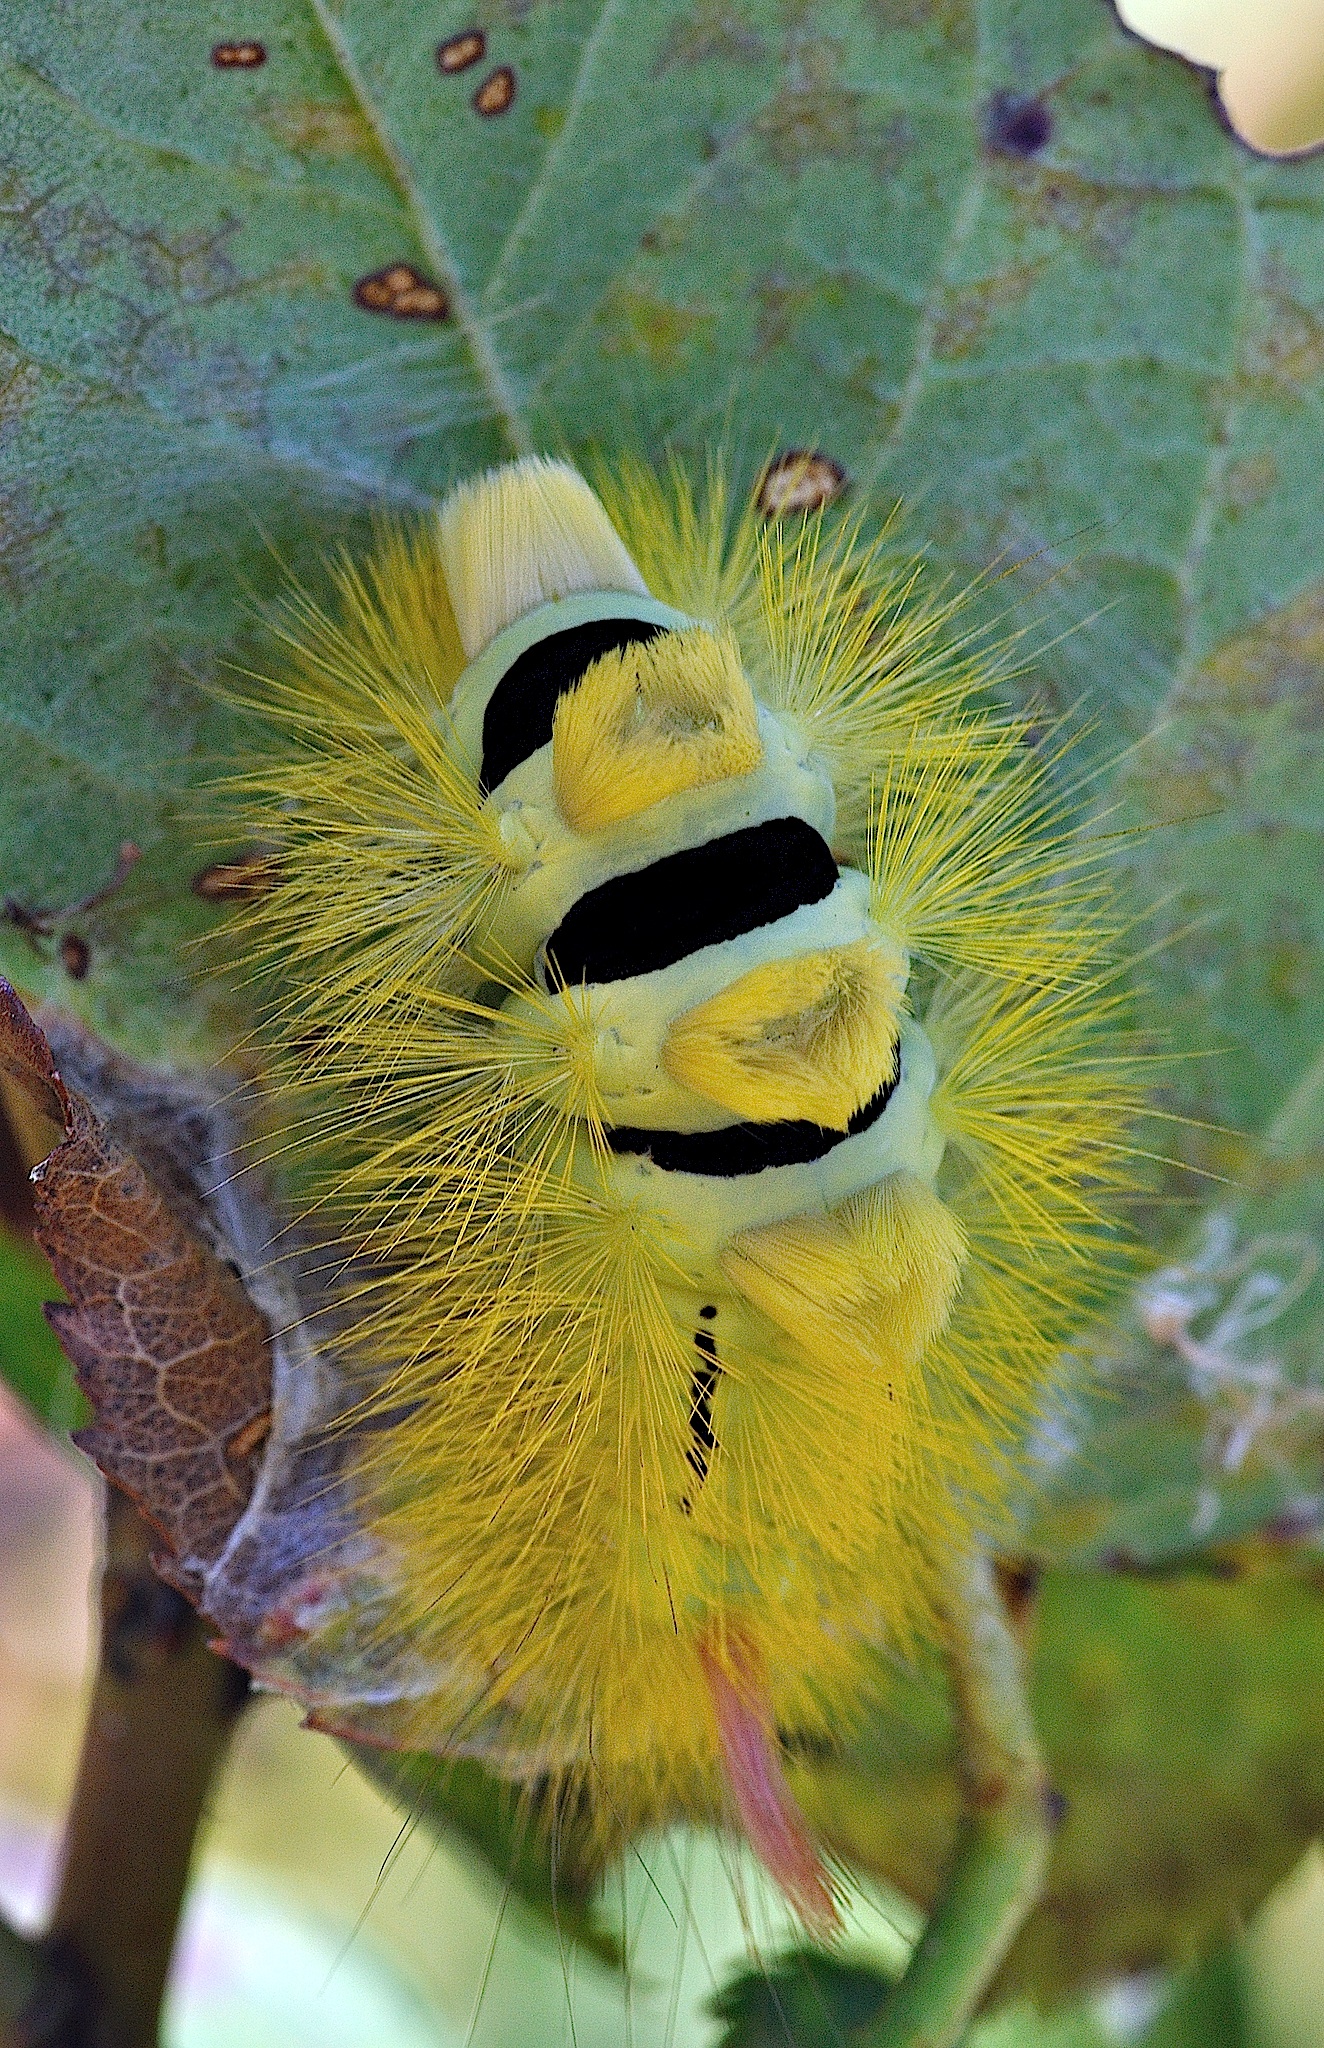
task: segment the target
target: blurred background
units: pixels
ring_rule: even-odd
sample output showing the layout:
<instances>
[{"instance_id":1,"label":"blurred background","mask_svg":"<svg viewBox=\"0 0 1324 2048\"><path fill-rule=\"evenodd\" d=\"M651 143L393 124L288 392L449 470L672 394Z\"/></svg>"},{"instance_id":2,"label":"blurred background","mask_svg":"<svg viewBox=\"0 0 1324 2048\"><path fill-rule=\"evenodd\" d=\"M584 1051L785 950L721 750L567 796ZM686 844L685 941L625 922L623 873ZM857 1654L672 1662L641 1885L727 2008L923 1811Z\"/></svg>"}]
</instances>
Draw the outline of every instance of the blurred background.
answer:
<instances>
[{"instance_id":1,"label":"blurred background","mask_svg":"<svg viewBox=\"0 0 1324 2048\"><path fill-rule=\"evenodd\" d=\"M605 1886L599 1917L622 1935L632 1963L628 1979L587 1954L565 1950L464 1853L414 1828L352 1769L332 1741L300 1731L295 1709L268 1698L244 1715L207 1836L180 1957L168 2029L169 2048L553 2048L573 2041L577 2048L709 2048L726 2034L710 2000L739 1967L772 1965L789 1932L753 1867L713 1841L683 1833L649 1846ZM22 1926L39 1924L54 1876L59 1823L73 1780L88 1682L100 1484L88 1464L42 1430L0 1386L0 1909ZM1316 1843L1244 1928L1230 1924L1214 1964L1172 1980L1153 1975L1106 1980L1050 2020L1021 2005L978 2028L971 2048L1095 2048L1143 2040L1160 2048L1224 2048L1232 2039L1219 1973L1235 1977L1235 2041L1259 2048L1324 2048L1324 1855ZM1324 0L1120 0L1123 19L1136 31L1218 72L1228 119L1258 149L1289 154L1324 142ZM53 1285L26 1237L23 1154L33 1149L20 1126L0 1128L0 1349L20 1383L59 1388L63 1370L39 1312ZM844 1957L895 1970L916 1928L914 1910L880 1887L856 1899ZM751 2030L748 2044L778 2038Z\"/></svg>"}]
</instances>

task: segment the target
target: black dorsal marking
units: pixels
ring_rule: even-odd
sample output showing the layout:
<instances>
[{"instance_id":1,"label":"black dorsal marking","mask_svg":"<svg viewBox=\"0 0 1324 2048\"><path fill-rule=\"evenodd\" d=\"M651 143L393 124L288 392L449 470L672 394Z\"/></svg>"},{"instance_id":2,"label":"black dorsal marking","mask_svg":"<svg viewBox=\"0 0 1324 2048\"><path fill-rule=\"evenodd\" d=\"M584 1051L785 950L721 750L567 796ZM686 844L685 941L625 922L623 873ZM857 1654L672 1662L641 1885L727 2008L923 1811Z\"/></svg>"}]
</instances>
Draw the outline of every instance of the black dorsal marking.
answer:
<instances>
[{"instance_id":1,"label":"black dorsal marking","mask_svg":"<svg viewBox=\"0 0 1324 2048\"><path fill-rule=\"evenodd\" d=\"M740 830L657 860L644 869L619 875L586 893L572 907L547 942L548 974L558 986L612 981L660 970L700 948L730 940L829 896L839 876L830 848L815 829L800 818L784 817Z\"/></svg>"},{"instance_id":2,"label":"black dorsal marking","mask_svg":"<svg viewBox=\"0 0 1324 2048\"><path fill-rule=\"evenodd\" d=\"M692 1375L689 1425L692 1442L685 1456L701 1485L707 1478L712 1454L719 1447L712 1426L712 1400L721 1370L714 1338L707 1330L695 1333L694 1346L699 1358Z\"/></svg>"},{"instance_id":3,"label":"black dorsal marking","mask_svg":"<svg viewBox=\"0 0 1324 2048\"><path fill-rule=\"evenodd\" d=\"M709 1331L697 1331L694 1338L694 1346L699 1358L691 1377L689 1422L691 1442L686 1452L686 1459L700 1487L705 1483L709 1473L712 1456L719 1447L712 1423L712 1403L722 1370L714 1339ZM693 1503L689 1495L683 1495L679 1504L686 1515L693 1514ZM715 1315L717 1310L705 1308L699 1312L704 1316Z\"/></svg>"},{"instance_id":4,"label":"black dorsal marking","mask_svg":"<svg viewBox=\"0 0 1324 2048\"><path fill-rule=\"evenodd\" d=\"M485 796L528 756L551 741L557 702L561 694L577 685L590 665L604 654L651 640L666 629L655 623L631 618L602 618L555 632L532 644L518 655L493 689L484 713L480 789Z\"/></svg>"},{"instance_id":5,"label":"black dorsal marking","mask_svg":"<svg viewBox=\"0 0 1324 2048\"><path fill-rule=\"evenodd\" d=\"M901 1078L900 1048L897 1044L892 1075L873 1096L852 1115L845 1131L829 1129L807 1120L738 1123L713 1130L689 1133L619 1127L606 1129L606 1138L615 1153L648 1156L661 1170L724 1178L754 1174L773 1167L810 1163L871 1126L882 1116Z\"/></svg>"}]
</instances>

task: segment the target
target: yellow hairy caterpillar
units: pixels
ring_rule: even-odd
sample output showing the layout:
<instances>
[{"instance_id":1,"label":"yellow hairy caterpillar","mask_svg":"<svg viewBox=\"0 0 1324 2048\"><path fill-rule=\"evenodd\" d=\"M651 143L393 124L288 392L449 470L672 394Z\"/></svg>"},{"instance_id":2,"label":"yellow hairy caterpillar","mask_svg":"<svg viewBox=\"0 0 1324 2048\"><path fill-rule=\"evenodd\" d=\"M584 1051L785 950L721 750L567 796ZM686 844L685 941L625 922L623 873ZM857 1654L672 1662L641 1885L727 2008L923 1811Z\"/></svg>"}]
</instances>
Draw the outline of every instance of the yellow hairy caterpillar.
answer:
<instances>
[{"instance_id":1,"label":"yellow hairy caterpillar","mask_svg":"<svg viewBox=\"0 0 1324 2048\"><path fill-rule=\"evenodd\" d=\"M241 926L251 968L272 978L270 1033L297 1104L288 1141L347 1253L340 1336L279 1379L271 1470L239 1534L266 1516L265 1600L215 1574L208 1605L266 1677L313 1703L321 1723L392 1744L482 1757L510 1778L565 1787L615 1831L681 1811L734 1814L807 1920L831 1923L832 1890L780 1777L784 1740L832 1738L861 1713L874 1646L908 1647L933 1626L945 1564L996 1527L1014 1448L1095 1288L1126 1166L1132 1090L1113 1043L1106 870L1053 796L1058 760L1020 721L982 707L988 665L959 611L856 525L729 518L722 491L625 463L597 494L566 464L531 458L464 484L417 530L385 530L367 563L340 562L331 611L296 593L282 615L283 665L257 694L270 746L231 787L281 876Z\"/></svg>"}]
</instances>

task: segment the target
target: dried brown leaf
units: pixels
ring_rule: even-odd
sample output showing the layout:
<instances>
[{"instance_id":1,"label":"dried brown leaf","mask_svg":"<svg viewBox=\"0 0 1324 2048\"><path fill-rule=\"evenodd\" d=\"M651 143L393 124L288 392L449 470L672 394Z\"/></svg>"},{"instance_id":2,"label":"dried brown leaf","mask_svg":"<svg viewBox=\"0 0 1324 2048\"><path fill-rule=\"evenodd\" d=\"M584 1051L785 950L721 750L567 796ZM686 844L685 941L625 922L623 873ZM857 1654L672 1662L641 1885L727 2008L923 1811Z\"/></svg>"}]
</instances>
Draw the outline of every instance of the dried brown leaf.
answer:
<instances>
[{"instance_id":1,"label":"dried brown leaf","mask_svg":"<svg viewBox=\"0 0 1324 2048\"><path fill-rule=\"evenodd\" d=\"M33 1173L38 1240L69 1300L46 1311L97 1417L76 1439L111 1480L131 1496L170 1548L162 1567L187 1589L198 1567L216 1559L251 1495L270 1423L271 1365L269 1330L239 1278L135 1156L60 1077L48 1042L8 984L0 979L0 1068L65 1127L65 1139Z\"/></svg>"}]
</instances>

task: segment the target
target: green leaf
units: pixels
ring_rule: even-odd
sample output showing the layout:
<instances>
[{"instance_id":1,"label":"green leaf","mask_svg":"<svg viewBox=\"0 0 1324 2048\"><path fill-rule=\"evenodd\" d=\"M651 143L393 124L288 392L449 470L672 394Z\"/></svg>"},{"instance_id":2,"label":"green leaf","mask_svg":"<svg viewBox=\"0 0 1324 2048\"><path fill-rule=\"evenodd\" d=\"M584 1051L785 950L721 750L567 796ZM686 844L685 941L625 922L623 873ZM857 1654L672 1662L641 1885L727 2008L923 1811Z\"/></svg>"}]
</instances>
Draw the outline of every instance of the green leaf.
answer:
<instances>
[{"instance_id":1,"label":"green leaf","mask_svg":"<svg viewBox=\"0 0 1324 2048\"><path fill-rule=\"evenodd\" d=\"M352 1760L411 1818L460 1847L501 1886L553 1928L559 1941L576 1943L618 1969L622 1963L620 1944L594 1923L591 1910L602 1867L601 1854L591 1840L581 1840L573 1815L564 1816L553 1833L532 1796L492 1775L477 1762L460 1758L443 1760L419 1753L388 1753L347 1744Z\"/></svg>"},{"instance_id":2,"label":"green leaf","mask_svg":"<svg viewBox=\"0 0 1324 2048\"><path fill-rule=\"evenodd\" d=\"M717 2048L842 2048L864 2036L883 2008L890 1981L875 1969L810 1949L784 1956L773 1969L752 1969L734 1979L711 2002L711 2011L726 2026ZM993 2011L975 2023L966 2038L964 2048L1109 2048L1110 2040L1086 2003L1045 2016L1029 2005L1019 2003ZM1209 2033L1199 2038L1203 2048L1216 2041L1220 2048L1237 2048L1240 2036ZM1168 2048L1185 2048L1187 2034L1173 2039Z\"/></svg>"},{"instance_id":3,"label":"green leaf","mask_svg":"<svg viewBox=\"0 0 1324 2048\"><path fill-rule=\"evenodd\" d=\"M8 1385L51 1430L60 1435L89 1420L86 1404L75 1384L72 1371L43 1314L44 1303L63 1298L46 1261L33 1248L8 1231L0 1227L0 1382Z\"/></svg>"},{"instance_id":4,"label":"green leaf","mask_svg":"<svg viewBox=\"0 0 1324 2048\"><path fill-rule=\"evenodd\" d=\"M1317 1564L1248 1552L1214 1572L1147 1579L1099 1572L1049 1573L1040 1591L1030 1675L1035 1721L1063 1814L1043 1901L1019 1937L1004 1972L1004 1984L1053 2000L1080 1984L1185 1960L1249 1917L1324 1827L1324 1619ZM959 1814L951 1707L941 1677L931 1671L891 1677L886 1703L837 1764L808 1766L796 1775L796 1791L819 1827L846 1857L923 1902L935 1896Z\"/></svg>"},{"instance_id":5,"label":"green leaf","mask_svg":"<svg viewBox=\"0 0 1324 2048\"><path fill-rule=\"evenodd\" d=\"M1247 2022L1244 1972L1239 1950L1228 1943L1182 1974L1169 2000L1140 2039L1139 2048L1207 2048L1215 2042L1219 2048L1249 2048L1254 2038Z\"/></svg>"},{"instance_id":6,"label":"green leaf","mask_svg":"<svg viewBox=\"0 0 1324 2048\"><path fill-rule=\"evenodd\" d=\"M785 1959L774 1969L752 1969L733 1980L711 2001L711 2011L725 2025L719 2048L807 2048L833 2047L876 2018L887 1993L887 1980L868 1967L807 1949Z\"/></svg>"}]
</instances>

